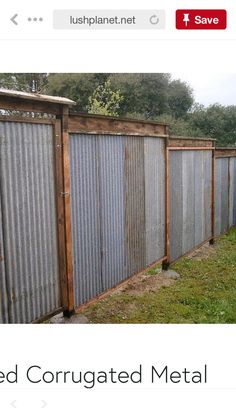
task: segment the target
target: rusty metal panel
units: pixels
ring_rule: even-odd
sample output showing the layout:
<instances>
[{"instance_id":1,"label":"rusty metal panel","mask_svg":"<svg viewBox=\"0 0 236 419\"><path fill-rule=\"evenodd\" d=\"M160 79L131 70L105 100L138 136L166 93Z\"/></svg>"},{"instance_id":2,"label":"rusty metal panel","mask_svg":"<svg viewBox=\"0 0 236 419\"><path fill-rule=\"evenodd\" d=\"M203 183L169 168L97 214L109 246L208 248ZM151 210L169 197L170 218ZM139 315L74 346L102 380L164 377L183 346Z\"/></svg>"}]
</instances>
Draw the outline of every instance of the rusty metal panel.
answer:
<instances>
[{"instance_id":1,"label":"rusty metal panel","mask_svg":"<svg viewBox=\"0 0 236 419\"><path fill-rule=\"evenodd\" d=\"M128 276L127 267L126 247L125 238L125 212L124 191L125 185L124 166L125 138L121 136L101 135L98 142L99 156L99 180L100 202L101 232L101 258L102 280L102 287L103 291L113 287Z\"/></svg>"},{"instance_id":2,"label":"rusty metal panel","mask_svg":"<svg viewBox=\"0 0 236 419\"><path fill-rule=\"evenodd\" d=\"M3 234L5 259L5 271L7 294L7 301L9 317L8 322L13 323L28 323L58 309L61 305L59 286L58 255L55 195L53 129L51 125L10 122L0 122L0 188L1 194Z\"/></svg>"},{"instance_id":3,"label":"rusty metal panel","mask_svg":"<svg viewBox=\"0 0 236 419\"><path fill-rule=\"evenodd\" d=\"M229 228L230 228L236 225L236 158L232 156L229 160Z\"/></svg>"},{"instance_id":4,"label":"rusty metal panel","mask_svg":"<svg viewBox=\"0 0 236 419\"><path fill-rule=\"evenodd\" d=\"M71 184L72 225L74 264L74 281L75 305L79 306L103 291L101 273L102 268L101 261L101 243L100 200L98 163L99 159L98 145L99 137L94 135L84 135L70 134Z\"/></svg>"},{"instance_id":5,"label":"rusty metal panel","mask_svg":"<svg viewBox=\"0 0 236 419\"><path fill-rule=\"evenodd\" d=\"M164 257L165 255L165 144L163 139L145 137L144 152L145 176L145 223L146 229L145 233L146 247L146 256L145 265L147 266Z\"/></svg>"},{"instance_id":6,"label":"rusty metal panel","mask_svg":"<svg viewBox=\"0 0 236 419\"><path fill-rule=\"evenodd\" d=\"M215 232L216 236L224 233L228 230L229 226L229 158L216 158L216 184L215 191L216 189L215 198Z\"/></svg>"},{"instance_id":7,"label":"rusty metal panel","mask_svg":"<svg viewBox=\"0 0 236 419\"><path fill-rule=\"evenodd\" d=\"M140 271L145 267L146 257L145 223L145 191L144 168L144 141L142 137L127 137L125 147L125 217L127 262L128 277L139 271Z\"/></svg>"},{"instance_id":8,"label":"rusty metal panel","mask_svg":"<svg viewBox=\"0 0 236 419\"><path fill-rule=\"evenodd\" d=\"M170 246L171 260L174 260L195 248L211 236L211 195L212 181L211 162L212 156L210 151L170 151Z\"/></svg>"}]
</instances>

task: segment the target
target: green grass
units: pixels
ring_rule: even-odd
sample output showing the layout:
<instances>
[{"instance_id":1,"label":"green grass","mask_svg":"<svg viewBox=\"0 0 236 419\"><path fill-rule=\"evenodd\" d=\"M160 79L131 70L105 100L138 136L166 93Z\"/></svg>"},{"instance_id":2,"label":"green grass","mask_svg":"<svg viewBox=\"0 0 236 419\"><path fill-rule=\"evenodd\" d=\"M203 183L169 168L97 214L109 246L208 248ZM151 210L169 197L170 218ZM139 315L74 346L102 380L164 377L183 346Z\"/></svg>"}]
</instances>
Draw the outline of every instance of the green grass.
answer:
<instances>
[{"instance_id":1,"label":"green grass","mask_svg":"<svg viewBox=\"0 0 236 419\"><path fill-rule=\"evenodd\" d=\"M181 280L176 282L172 285L150 293L146 292L140 295L134 296L124 292L120 294L112 295L97 302L88 307L83 313L93 323L236 323L236 229L232 229L228 234L224 236L214 245L215 250L214 255L200 260L183 257L171 267L181 275ZM148 274L153 274L152 269Z\"/></svg>"}]
</instances>

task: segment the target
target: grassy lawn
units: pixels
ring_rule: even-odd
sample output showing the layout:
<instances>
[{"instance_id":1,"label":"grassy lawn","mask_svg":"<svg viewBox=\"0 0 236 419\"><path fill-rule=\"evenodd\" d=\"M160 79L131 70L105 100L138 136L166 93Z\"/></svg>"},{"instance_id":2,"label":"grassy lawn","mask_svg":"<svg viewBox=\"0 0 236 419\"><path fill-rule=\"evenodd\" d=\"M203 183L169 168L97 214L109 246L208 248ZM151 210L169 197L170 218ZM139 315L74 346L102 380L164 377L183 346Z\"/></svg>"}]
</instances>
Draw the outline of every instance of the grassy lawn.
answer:
<instances>
[{"instance_id":1,"label":"grassy lawn","mask_svg":"<svg viewBox=\"0 0 236 419\"><path fill-rule=\"evenodd\" d=\"M236 229L232 229L229 233L218 240L209 254L197 257L184 257L170 267L181 275L181 279L158 289L144 289L142 293L132 295L124 290L120 293L116 293L93 304L82 312L93 323L236 323ZM147 277L147 281L156 274L156 281L158 281L158 276L153 269Z\"/></svg>"}]
</instances>

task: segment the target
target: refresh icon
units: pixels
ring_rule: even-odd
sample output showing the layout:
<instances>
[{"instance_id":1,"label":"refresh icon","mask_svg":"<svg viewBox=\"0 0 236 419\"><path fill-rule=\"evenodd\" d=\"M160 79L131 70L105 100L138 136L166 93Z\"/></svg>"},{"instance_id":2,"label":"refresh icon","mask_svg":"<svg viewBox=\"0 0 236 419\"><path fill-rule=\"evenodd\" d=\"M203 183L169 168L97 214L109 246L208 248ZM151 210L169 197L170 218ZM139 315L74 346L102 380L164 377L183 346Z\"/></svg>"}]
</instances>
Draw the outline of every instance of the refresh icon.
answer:
<instances>
[{"instance_id":1,"label":"refresh icon","mask_svg":"<svg viewBox=\"0 0 236 419\"><path fill-rule=\"evenodd\" d=\"M160 21L159 17L158 16L154 14L154 15L151 16L149 20L152 25L157 25Z\"/></svg>"}]
</instances>

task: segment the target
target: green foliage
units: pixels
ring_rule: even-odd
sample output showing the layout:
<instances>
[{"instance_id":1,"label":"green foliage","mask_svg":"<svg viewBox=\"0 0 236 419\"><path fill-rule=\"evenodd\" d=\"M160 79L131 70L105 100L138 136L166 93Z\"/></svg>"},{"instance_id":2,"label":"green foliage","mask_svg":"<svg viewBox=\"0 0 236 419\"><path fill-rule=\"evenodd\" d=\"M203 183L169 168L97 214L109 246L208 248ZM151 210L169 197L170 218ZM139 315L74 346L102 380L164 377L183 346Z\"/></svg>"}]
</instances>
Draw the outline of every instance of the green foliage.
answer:
<instances>
[{"instance_id":1,"label":"green foliage","mask_svg":"<svg viewBox=\"0 0 236 419\"><path fill-rule=\"evenodd\" d=\"M98 73L91 73L86 74L74 73L63 74L62 72L57 74L49 74L48 79L48 86L47 90L48 94L56 95L70 98L76 102L76 105L73 110L87 113L88 107L88 99L94 92L98 86L105 83L108 78L108 74Z\"/></svg>"},{"instance_id":2,"label":"green foliage","mask_svg":"<svg viewBox=\"0 0 236 419\"><path fill-rule=\"evenodd\" d=\"M120 108L120 115L124 116L141 115L143 119L155 119L159 114L168 113L173 116L178 115L183 115L191 108L193 101L192 91L187 84L178 80L172 80L170 74L163 73L153 74L147 74L112 74L109 78L113 87L119 89L124 97L124 99Z\"/></svg>"},{"instance_id":3,"label":"green foliage","mask_svg":"<svg viewBox=\"0 0 236 419\"><path fill-rule=\"evenodd\" d=\"M202 105L196 104L193 108L191 113L187 114L187 120L193 130L199 130L206 136L216 139L218 146L235 145L236 143L236 106L223 106L219 104L215 104L205 107Z\"/></svg>"},{"instance_id":4,"label":"green foliage","mask_svg":"<svg viewBox=\"0 0 236 419\"><path fill-rule=\"evenodd\" d=\"M204 135L203 131L201 131L200 127L196 127L192 125L190 120L188 117L184 119L185 118L176 118L171 115L167 114L163 114L156 118L157 121L161 123L165 123L169 125L170 134L175 135L183 136L196 137L203 137Z\"/></svg>"},{"instance_id":5,"label":"green foliage","mask_svg":"<svg viewBox=\"0 0 236 419\"><path fill-rule=\"evenodd\" d=\"M120 92L120 90L113 91L111 87L111 83L108 79L103 85L99 85L95 90L88 100L89 104L88 105L88 113L93 114L97 114L111 116L119 116L119 111L120 105L123 101L123 97Z\"/></svg>"},{"instance_id":6,"label":"green foliage","mask_svg":"<svg viewBox=\"0 0 236 419\"><path fill-rule=\"evenodd\" d=\"M45 93L47 88L48 78L47 73L0 73L0 87L8 89L19 90L17 91L36 92Z\"/></svg>"},{"instance_id":7,"label":"green foliage","mask_svg":"<svg viewBox=\"0 0 236 419\"><path fill-rule=\"evenodd\" d=\"M180 118L184 117L191 108L193 104L193 93L191 88L184 82L180 80L174 80L170 82L168 89L168 99L169 113L176 118Z\"/></svg>"}]
</instances>

